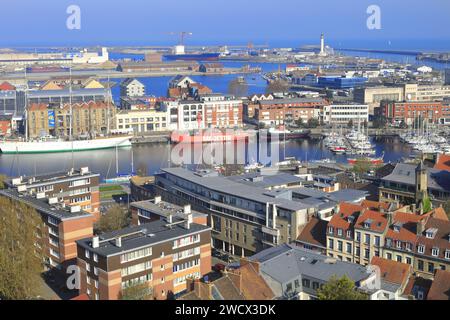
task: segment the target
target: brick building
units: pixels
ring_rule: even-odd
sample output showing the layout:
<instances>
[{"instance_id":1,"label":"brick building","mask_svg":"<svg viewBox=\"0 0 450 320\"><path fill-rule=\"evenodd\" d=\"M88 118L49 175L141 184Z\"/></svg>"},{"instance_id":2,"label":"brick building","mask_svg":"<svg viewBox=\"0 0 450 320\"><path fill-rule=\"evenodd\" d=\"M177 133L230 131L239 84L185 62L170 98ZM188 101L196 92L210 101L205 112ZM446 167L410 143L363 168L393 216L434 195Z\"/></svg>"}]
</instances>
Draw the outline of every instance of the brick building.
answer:
<instances>
[{"instance_id":1,"label":"brick building","mask_svg":"<svg viewBox=\"0 0 450 320\"><path fill-rule=\"evenodd\" d=\"M62 106L50 104L41 103L39 104L31 104L28 108L28 115L27 119L28 133L30 138L36 138L45 135L50 135L60 137L65 137L70 136L71 117L70 116L70 105L66 104ZM112 104L91 101L86 103L77 103L72 105L72 133L73 137L90 135L94 136L107 133L109 127L113 125L109 120L114 118L116 113L116 107Z\"/></svg>"},{"instance_id":2,"label":"brick building","mask_svg":"<svg viewBox=\"0 0 450 320\"><path fill-rule=\"evenodd\" d=\"M403 122L408 125L413 125L415 120L420 119L421 121L426 120L430 123L443 124L450 123L450 107L440 102L433 101L435 102L404 102L386 103L381 106L381 115L385 116L387 120L392 123L399 123Z\"/></svg>"},{"instance_id":3,"label":"brick building","mask_svg":"<svg viewBox=\"0 0 450 320\"><path fill-rule=\"evenodd\" d=\"M123 229L119 231L104 234L100 237L88 238L77 241L78 253L78 265L81 271L81 283L80 294L87 294L92 300L114 300L119 299L123 289L138 284L147 284L154 298L162 300L186 291L187 287L186 283L188 278L200 278L211 271L211 229L203 225L192 223L192 215L188 215L183 219L174 216L173 221L160 220Z\"/></svg>"},{"instance_id":4,"label":"brick building","mask_svg":"<svg viewBox=\"0 0 450 320\"><path fill-rule=\"evenodd\" d=\"M13 116L11 115L4 115L0 114L0 136L2 136L6 137L11 135L12 131L12 120Z\"/></svg>"},{"instance_id":5,"label":"brick building","mask_svg":"<svg viewBox=\"0 0 450 320\"><path fill-rule=\"evenodd\" d=\"M5 181L7 187L21 192L25 192L39 199L45 199L50 203L63 205L67 207L73 207L93 214L95 219L99 218L100 195L99 186L100 175L89 171L88 167L77 170L72 169L68 172L61 172L44 175L25 177L20 177Z\"/></svg>"}]
</instances>

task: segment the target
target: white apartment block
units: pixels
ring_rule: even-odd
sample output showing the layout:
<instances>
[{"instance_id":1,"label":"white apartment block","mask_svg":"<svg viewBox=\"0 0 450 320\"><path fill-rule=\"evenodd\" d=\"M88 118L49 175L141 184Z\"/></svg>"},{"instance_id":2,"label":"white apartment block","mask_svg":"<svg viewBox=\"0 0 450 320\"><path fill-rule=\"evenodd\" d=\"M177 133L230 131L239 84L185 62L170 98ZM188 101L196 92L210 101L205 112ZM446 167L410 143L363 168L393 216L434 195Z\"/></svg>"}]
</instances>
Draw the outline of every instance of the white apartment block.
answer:
<instances>
[{"instance_id":1,"label":"white apartment block","mask_svg":"<svg viewBox=\"0 0 450 320\"><path fill-rule=\"evenodd\" d=\"M149 132L161 131L165 131L169 130L168 119L169 119L167 111L158 111L153 109L151 110L124 110L117 113L115 117L115 131L119 133L126 133L141 134Z\"/></svg>"},{"instance_id":2,"label":"white apartment block","mask_svg":"<svg viewBox=\"0 0 450 320\"><path fill-rule=\"evenodd\" d=\"M323 113L323 122L327 124L347 124L351 119L355 123L369 121L369 106L361 104L347 104L339 105L335 104L333 105L324 106Z\"/></svg>"}]
</instances>

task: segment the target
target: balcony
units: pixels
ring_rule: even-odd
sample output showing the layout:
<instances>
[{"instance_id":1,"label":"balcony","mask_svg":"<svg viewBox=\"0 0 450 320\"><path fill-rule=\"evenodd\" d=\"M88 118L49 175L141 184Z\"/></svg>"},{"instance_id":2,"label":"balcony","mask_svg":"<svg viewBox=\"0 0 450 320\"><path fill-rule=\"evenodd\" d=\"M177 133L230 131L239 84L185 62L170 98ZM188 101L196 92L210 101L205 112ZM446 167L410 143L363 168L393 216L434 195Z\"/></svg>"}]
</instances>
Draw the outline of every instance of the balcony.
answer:
<instances>
[{"instance_id":1,"label":"balcony","mask_svg":"<svg viewBox=\"0 0 450 320\"><path fill-rule=\"evenodd\" d=\"M272 236L279 237L280 231L278 229L274 229L263 226L262 227L262 232L268 234Z\"/></svg>"}]
</instances>

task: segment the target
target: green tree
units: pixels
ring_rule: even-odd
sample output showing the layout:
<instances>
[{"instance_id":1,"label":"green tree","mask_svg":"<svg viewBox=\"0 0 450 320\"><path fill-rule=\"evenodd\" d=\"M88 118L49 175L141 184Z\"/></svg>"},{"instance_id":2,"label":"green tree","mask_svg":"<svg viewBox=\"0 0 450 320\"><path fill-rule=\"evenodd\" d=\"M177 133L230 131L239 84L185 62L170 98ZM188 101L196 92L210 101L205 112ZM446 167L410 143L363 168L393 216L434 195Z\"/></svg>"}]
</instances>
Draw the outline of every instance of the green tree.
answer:
<instances>
[{"instance_id":1,"label":"green tree","mask_svg":"<svg viewBox=\"0 0 450 320\"><path fill-rule=\"evenodd\" d=\"M288 91L289 87L289 83L283 80L274 80L269 83L266 89L266 93L283 92L284 92Z\"/></svg>"},{"instance_id":2,"label":"green tree","mask_svg":"<svg viewBox=\"0 0 450 320\"><path fill-rule=\"evenodd\" d=\"M344 275L342 278L338 278L334 275L327 283L317 290L318 299L321 300L367 300L367 296L363 293L359 292L355 289L355 284L348 276Z\"/></svg>"},{"instance_id":3,"label":"green tree","mask_svg":"<svg viewBox=\"0 0 450 320\"><path fill-rule=\"evenodd\" d=\"M103 233L113 231L120 230L128 225L128 212L118 205L114 205L110 208L109 208L105 214L101 216L96 226L96 230Z\"/></svg>"},{"instance_id":4,"label":"green tree","mask_svg":"<svg viewBox=\"0 0 450 320\"><path fill-rule=\"evenodd\" d=\"M352 171L356 173L359 176L361 176L371 170L372 166L371 162L367 159L361 158L362 159L357 159L352 169Z\"/></svg>"},{"instance_id":5,"label":"green tree","mask_svg":"<svg viewBox=\"0 0 450 320\"><path fill-rule=\"evenodd\" d=\"M425 197L423 200L423 212L426 213L430 212L432 209L432 205L431 201L429 197Z\"/></svg>"},{"instance_id":6,"label":"green tree","mask_svg":"<svg viewBox=\"0 0 450 320\"><path fill-rule=\"evenodd\" d=\"M152 291L150 287L145 283L141 283L143 284L138 284L127 287L121 290L119 297L120 300L151 300L152 298Z\"/></svg>"},{"instance_id":7,"label":"green tree","mask_svg":"<svg viewBox=\"0 0 450 320\"><path fill-rule=\"evenodd\" d=\"M43 262L42 253L39 249L39 245L41 245L37 239L36 235L40 235L43 227L40 215L33 209L23 204L13 202L8 199L1 197L0 200L0 299L9 299L13 300L28 299L36 297L41 280L41 274L43 271Z\"/></svg>"},{"instance_id":8,"label":"green tree","mask_svg":"<svg viewBox=\"0 0 450 320\"><path fill-rule=\"evenodd\" d=\"M302 118L298 118L295 122L298 127L304 127L304 125L305 125L303 120Z\"/></svg>"}]
</instances>

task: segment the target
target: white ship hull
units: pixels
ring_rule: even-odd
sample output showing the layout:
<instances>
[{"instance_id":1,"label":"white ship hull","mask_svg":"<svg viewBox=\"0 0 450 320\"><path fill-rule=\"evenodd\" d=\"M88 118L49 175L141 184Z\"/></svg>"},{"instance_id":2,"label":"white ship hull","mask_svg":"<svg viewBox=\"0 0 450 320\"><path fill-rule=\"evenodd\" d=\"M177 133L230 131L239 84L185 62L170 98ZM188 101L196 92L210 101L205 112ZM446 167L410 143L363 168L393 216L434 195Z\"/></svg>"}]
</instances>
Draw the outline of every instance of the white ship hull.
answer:
<instances>
[{"instance_id":1,"label":"white ship hull","mask_svg":"<svg viewBox=\"0 0 450 320\"><path fill-rule=\"evenodd\" d=\"M106 138L91 140L58 141L36 141L30 142L8 141L0 141L0 153L7 154L29 154L48 153L71 152L75 152L95 150L115 148L130 147L131 145L130 137L125 137L120 137Z\"/></svg>"}]
</instances>

